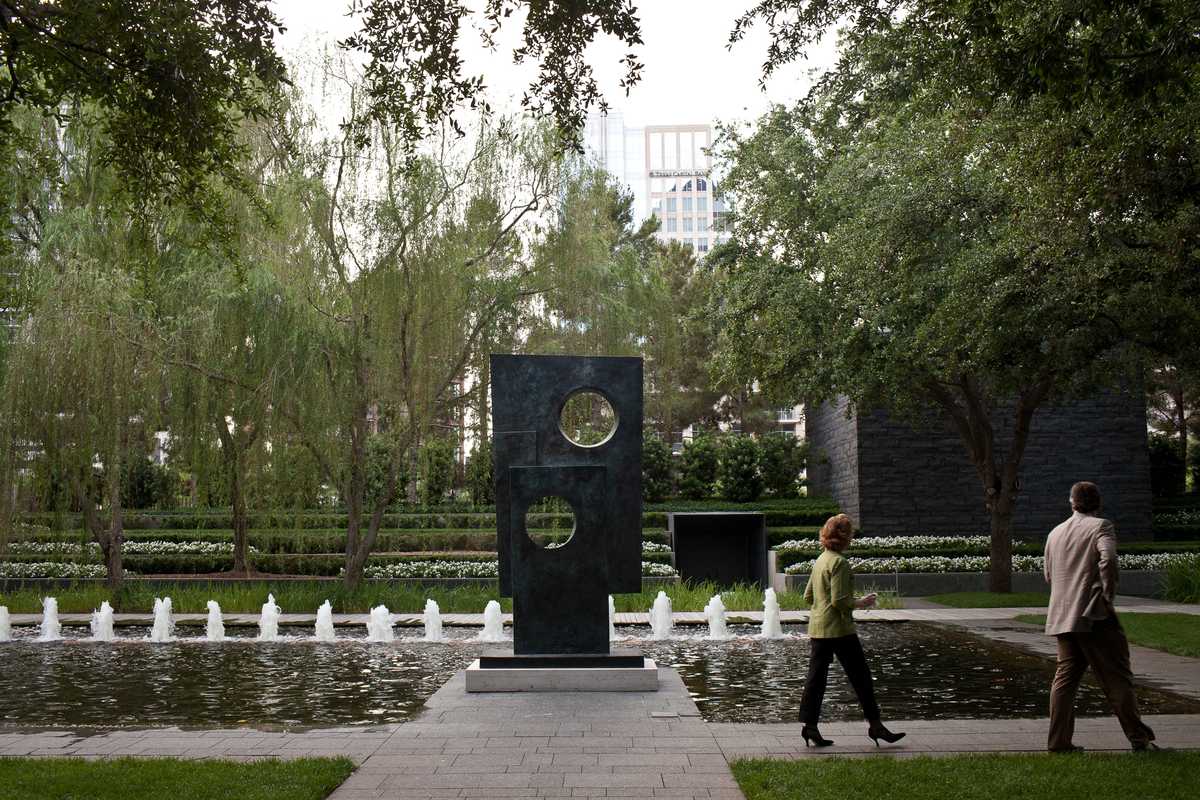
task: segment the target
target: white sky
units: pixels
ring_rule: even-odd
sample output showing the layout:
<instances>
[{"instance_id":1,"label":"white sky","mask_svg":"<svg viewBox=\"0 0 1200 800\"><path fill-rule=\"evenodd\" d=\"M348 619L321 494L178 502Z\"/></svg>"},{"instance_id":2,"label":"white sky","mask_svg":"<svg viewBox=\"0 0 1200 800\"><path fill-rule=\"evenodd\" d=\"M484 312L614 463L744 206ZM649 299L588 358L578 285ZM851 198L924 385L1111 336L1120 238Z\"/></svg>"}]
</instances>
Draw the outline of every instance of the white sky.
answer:
<instances>
[{"instance_id":1,"label":"white sky","mask_svg":"<svg viewBox=\"0 0 1200 800\"><path fill-rule=\"evenodd\" d=\"M753 3L749 0L637 0L644 44L635 51L644 65L641 81L626 98L616 83L621 76L620 58L626 50L612 37L589 47L589 60L612 111L624 113L626 125L711 123L755 119L773 102L787 102L802 96L810 84L809 70L832 67L835 55L834 36L827 36L807 62L791 65L772 80L764 94L757 86L768 40L762 25L730 51L726 45L735 18ZM519 37L522 19L507 19L496 53L488 53L472 31L463 37L461 51L468 71L485 74L489 101L495 110L518 111L521 92L534 72L511 64L511 49ZM356 23L345 16L346 3L341 0L275 0L276 12L288 30L278 42L285 55L313 51L352 32Z\"/></svg>"}]
</instances>

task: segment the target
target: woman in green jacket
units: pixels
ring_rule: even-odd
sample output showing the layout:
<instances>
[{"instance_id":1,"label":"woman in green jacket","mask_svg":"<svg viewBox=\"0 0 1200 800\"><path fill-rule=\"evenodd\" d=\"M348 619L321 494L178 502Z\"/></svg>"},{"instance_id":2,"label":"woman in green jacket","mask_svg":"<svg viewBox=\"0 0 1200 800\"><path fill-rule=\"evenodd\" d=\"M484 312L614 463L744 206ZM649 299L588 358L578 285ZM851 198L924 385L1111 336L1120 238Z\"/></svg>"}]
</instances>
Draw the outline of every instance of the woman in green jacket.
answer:
<instances>
[{"instance_id":1,"label":"woman in green jacket","mask_svg":"<svg viewBox=\"0 0 1200 800\"><path fill-rule=\"evenodd\" d=\"M842 554L853 538L853 523L847 515L840 514L827 520L819 534L823 552L814 565L804 595L810 606L808 630L811 646L808 674L801 703L800 718L803 723L802 733L806 746L811 743L818 747L833 745L832 741L823 738L817 728L831 661L837 657L857 695L869 725L868 735L878 746L880 738L892 744L906 734L890 732L881 722L880 711L874 695L872 679L860 641L856 633L852 613L855 608L868 608L875 604L876 596L873 592L856 601L853 594L853 580L849 563Z\"/></svg>"}]
</instances>

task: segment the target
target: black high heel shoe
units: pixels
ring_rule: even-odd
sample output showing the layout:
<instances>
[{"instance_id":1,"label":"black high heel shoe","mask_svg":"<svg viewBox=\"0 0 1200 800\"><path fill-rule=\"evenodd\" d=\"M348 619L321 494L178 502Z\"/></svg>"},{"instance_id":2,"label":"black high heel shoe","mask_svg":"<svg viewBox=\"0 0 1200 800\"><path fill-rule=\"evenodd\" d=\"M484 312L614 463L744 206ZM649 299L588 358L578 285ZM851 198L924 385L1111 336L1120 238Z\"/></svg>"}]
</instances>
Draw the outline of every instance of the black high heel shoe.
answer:
<instances>
[{"instance_id":1,"label":"black high heel shoe","mask_svg":"<svg viewBox=\"0 0 1200 800\"><path fill-rule=\"evenodd\" d=\"M874 722L869 725L868 737L874 741L876 746L879 747L879 740L881 739L889 744L894 743L905 737L906 732L891 732L880 722Z\"/></svg>"},{"instance_id":2,"label":"black high heel shoe","mask_svg":"<svg viewBox=\"0 0 1200 800\"><path fill-rule=\"evenodd\" d=\"M807 748L810 744L810 739L814 747L828 747L835 743L831 740L824 739L816 726L811 727L804 725L800 734L804 740Z\"/></svg>"}]
</instances>

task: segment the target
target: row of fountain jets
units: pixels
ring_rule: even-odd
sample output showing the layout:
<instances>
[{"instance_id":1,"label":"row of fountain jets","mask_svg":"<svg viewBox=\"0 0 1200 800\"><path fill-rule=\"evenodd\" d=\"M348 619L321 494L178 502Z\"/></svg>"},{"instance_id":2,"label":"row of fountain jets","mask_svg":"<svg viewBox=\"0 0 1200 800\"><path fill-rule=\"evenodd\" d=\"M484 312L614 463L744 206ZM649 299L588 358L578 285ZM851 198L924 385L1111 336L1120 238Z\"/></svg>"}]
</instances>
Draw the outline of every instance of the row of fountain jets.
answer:
<instances>
[{"instance_id":1,"label":"row of fountain jets","mask_svg":"<svg viewBox=\"0 0 1200 800\"><path fill-rule=\"evenodd\" d=\"M671 599L660 590L649 613L652 640L672 639L674 623ZM153 625L148 639L152 642L168 642L174 639L174 622L170 597L155 598ZM391 642L395 638L393 630L395 618L384 604L371 609L366 624L368 642ZM776 639L785 637L780 620L780 609L773 588L765 590L760 638ZM727 629L726 609L719 594L712 597L704 609L710 639L723 640L734 638ZM483 616L483 628L475 640L485 642L506 641L500 604L493 600L487 603ZM260 613L258 640L266 642L280 641L279 622L281 610L271 594ZM90 624L93 641L111 641L115 640L113 610L108 601L104 601L99 609L93 612ZM48 597L43 599L43 616L39 641L54 641L62 638L56 597ZM442 619L438 604L430 598L426 603L423 616L425 642L444 642ZM315 639L322 642L336 641L331 603L327 599L316 612ZM207 605L206 640L217 642L226 639L221 609L216 601L208 600ZM0 641L11 640L11 622L7 607L0 605ZM608 597L610 639L618 640L615 624L615 608L613 597Z\"/></svg>"}]
</instances>

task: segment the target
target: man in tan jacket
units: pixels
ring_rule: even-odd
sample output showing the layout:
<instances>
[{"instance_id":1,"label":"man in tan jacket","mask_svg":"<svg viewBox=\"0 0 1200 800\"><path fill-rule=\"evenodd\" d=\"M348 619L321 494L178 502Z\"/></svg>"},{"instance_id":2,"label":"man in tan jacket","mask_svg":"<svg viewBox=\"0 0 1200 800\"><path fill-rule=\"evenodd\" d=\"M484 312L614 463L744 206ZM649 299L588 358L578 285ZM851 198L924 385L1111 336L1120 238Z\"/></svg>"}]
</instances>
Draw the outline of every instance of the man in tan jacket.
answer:
<instances>
[{"instance_id":1,"label":"man in tan jacket","mask_svg":"<svg viewBox=\"0 0 1200 800\"><path fill-rule=\"evenodd\" d=\"M1073 745L1076 690L1086 670L1090 665L1134 750L1149 749L1155 734L1140 718L1133 686L1128 643L1113 606L1118 576L1115 529L1111 521L1096 516L1101 508L1101 495L1095 483L1079 482L1072 486L1070 500L1074 514L1050 533L1045 546L1045 577L1051 589L1045 632L1057 637L1057 668L1051 691L1048 749L1053 752L1069 752L1083 749Z\"/></svg>"}]
</instances>

